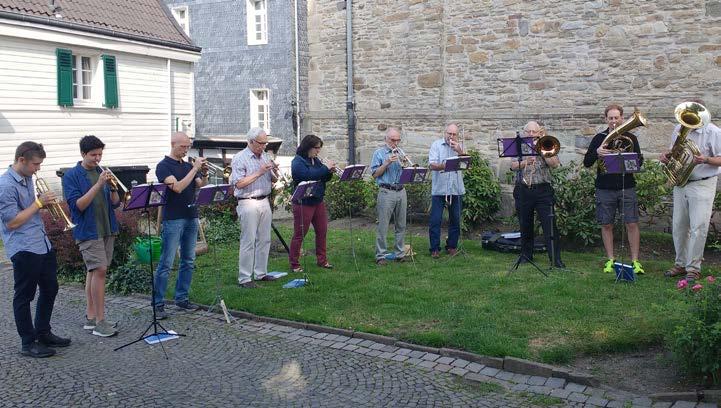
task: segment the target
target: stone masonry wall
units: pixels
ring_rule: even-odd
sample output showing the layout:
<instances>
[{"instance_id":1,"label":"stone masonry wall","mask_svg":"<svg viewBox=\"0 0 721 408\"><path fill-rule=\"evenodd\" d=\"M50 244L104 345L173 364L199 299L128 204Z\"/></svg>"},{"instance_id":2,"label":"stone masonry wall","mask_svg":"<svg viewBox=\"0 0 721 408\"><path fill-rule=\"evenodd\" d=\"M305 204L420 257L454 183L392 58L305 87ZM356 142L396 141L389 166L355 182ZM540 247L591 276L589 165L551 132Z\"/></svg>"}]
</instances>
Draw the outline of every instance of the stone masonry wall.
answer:
<instances>
[{"instance_id":1,"label":"stone masonry wall","mask_svg":"<svg viewBox=\"0 0 721 408\"><path fill-rule=\"evenodd\" d=\"M562 143L561 161L579 160L592 136L603 129L603 107L612 102L623 104L628 115L636 105L650 120L649 126L636 131L646 157L653 158L668 144L674 124L673 109L678 103L696 95L704 98L712 114L721 115L721 0L590 1L452 0L357 0L353 2L353 32L354 84L358 122L356 134L359 160L367 164L374 149L382 143L383 131L387 126L402 126L404 134L403 148L418 162L425 160L430 143L441 134L445 122L456 121L462 125L468 147L477 148L497 164L496 137L511 137L530 119L540 120ZM309 81L309 108L305 128L326 139L326 155L342 159L347 158L345 1L308 0Z\"/></svg>"}]
</instances>

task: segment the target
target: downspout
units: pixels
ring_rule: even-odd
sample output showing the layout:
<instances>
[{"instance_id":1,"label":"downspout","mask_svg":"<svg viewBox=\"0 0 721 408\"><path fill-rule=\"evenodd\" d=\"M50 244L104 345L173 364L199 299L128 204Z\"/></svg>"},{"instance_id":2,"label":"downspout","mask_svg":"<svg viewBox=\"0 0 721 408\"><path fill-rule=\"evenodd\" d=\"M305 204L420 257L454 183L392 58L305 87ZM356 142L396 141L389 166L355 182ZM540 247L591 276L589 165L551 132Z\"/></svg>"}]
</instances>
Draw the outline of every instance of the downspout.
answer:
<instances>
[{"instance_id":1,"label":"downspout","mask_svg":"<svg viewBox=\"0 0 721 408\"><path fill-rule=\"evenodd\" d=\"M347 100L346 104L348 125L348 160L349 164L356 164L355 149L356 151L355 130L356 126L355 119L354 100L353 77L353 71L352 26L352 0L346 0L346 12L347 62Z\"/></svg>"},{"instance_id":2,"label":"downspout","mask_svg":"<svg viewBox=\"0 0 721 408\"><path fill-rule=\"evenodd\" d=\"M295 0L294 5L294 16L295 38L295 82L296 106L295 112L296 126L297 146L300 145L301 136L300 127L301 129L300 116L301 103L300 92L300 79L299 68L300 64L299 45L298 8L298 0Z\"/></svg>"}]
</instances>

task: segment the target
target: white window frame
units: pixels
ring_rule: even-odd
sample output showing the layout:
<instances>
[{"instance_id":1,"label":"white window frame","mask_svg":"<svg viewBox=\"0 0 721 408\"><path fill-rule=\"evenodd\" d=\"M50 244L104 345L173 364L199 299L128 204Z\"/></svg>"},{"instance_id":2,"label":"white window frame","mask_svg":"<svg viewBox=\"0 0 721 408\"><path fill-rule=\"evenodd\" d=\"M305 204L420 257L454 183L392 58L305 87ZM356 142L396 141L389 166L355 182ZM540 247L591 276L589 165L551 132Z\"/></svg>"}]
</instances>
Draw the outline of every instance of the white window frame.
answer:
<instances>
[{"instance_id":1,"label":"white window frame","mask_svg":"<svg viewBox=\"0 0 721 408\"><path fill-rule=\"evenodd\" d=\"M268 25L267 16L268 0L246 0L247 35L248 45L262 45L268 43ZM256 10L255 5L256 2L260 2L262 6L261 10Z\"/></svg>"},{"instance_id":2,"label":"white window frame","mask_svg":"<svg viewBox=\"0 0 721 408\"><path fill-rule=\"evenodd\" d=\"M181 27L186 34L186 35L190 36L189 29L190 20L189 15L189 11L188 6L180 6L178 7L172 7L171 11L176 21ZM180 11L184 12L184 18L180 17Z\"/></svg>"},{"instance_id":3,"label":"white window frame","mask_svg":"<svg viewBox=\"0 0 721 408\"><path fill-rule=\"evenodd\" d=\"M102 59L98 54L72 50L72 61L74 65L72 72L73 102L73 106L78 107L102 107L104 100L104 68ZM81 67L83 58L88 58L90 65L90 79L87 83L83 82L82 71ZM90 97L86 98L84 92L85 87L90 89Z\"/></svg>"},{"instance_id":4,"label":"white window frame","mask_svg":"<svg viewBox=\"0 0 721 408\"><path fill-rule=\"evenodd\" d=\"M250 127L260 127L264 129L268 135L270 132L270 91L266 88L250 89ZM265 99L258 99L258 93L265 93ZM260 119L261 111L261 106L262 108L264 119L262 124Z\"/></svg>"}]
</instances>

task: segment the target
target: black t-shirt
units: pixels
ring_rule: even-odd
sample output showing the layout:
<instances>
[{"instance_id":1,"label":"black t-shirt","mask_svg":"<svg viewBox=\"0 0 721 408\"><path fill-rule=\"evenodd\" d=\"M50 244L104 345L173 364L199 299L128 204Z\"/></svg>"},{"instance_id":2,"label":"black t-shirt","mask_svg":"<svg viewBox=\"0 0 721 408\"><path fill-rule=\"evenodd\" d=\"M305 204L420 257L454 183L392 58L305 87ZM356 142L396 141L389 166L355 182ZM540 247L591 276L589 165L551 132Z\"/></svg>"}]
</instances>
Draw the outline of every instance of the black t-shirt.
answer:
<instances>
[{"instance_id":1,"label":"black t-shirt","mask_svg":"<svg viewBox=\"0 0 721 408\"><path fill-rule=\"evenodd\" d=\"M597 167L597 176L595 182L595 187L599 189L618 190L635 187L635 179L633 173L627 173L623 181L623 174L610 174L602 173ZM604 131L594 136L584 157L584 167L591 167L597 162L599 158L596 150L600 147L602 142L608 134L609 130L608 128ZM633 151L639 154L639 165L643 164L643 158L637 138L634 134L627 132L623 135L629 137L633 143Z\"/></svg>"},{"instance_id":2,"label":"black t-shirt","mask_svg":"<svg viewBox=\"0 0 721 408\"><path fill-rule=\"evenodd\" d=\"M193 205L195 198L196 184L194 179L181 193L177 193L168 187L166 194L167 203L163 208L163 220L169 220L189 218L197 218L198 214L197 207ZM167 156L156 165L156 176L159 182L163 183L166 178L172 175L178 181L182 180L192 169L192 165L185 161L179 161Z\"/></svg>"}]
</instances>

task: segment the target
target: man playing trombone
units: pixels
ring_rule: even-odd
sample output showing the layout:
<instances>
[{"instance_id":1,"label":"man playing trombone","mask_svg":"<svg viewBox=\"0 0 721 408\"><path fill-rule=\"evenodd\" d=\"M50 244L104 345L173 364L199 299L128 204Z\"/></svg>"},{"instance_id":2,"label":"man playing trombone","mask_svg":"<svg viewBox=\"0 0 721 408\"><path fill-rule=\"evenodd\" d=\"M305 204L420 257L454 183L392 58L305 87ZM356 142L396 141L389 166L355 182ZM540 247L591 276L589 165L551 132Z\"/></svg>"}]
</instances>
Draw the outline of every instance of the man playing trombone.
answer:
<instances>
[{"instance_id":1,"label":"man playing trombone","mask_svg":"<svg viewBox=\"0 0 721 408\"><path fill-rule=\"evenodd\" d=\"M104 170L99 166L105 145L100 139L93 135L83 136L79 143L82 160L63 175L63 192L69 207L72 220L76 225L72 233L81 253L87 270L85 288L87 304L86 309L86 318L83 329L92 330L92 334L103 337L109 337L117 334L117 323L106 319L104 306L106 274L113 257L115 236L120 232L114 210L121 204L114 175L108 170Z\"/></svg>"},{"instance_id":2,"label":"man playing trombone","mask_svg":"<svg viewBox=\"0 0 721 408\"><path fill-rule=\"evenodd\" d=\"M0 230L6 254L13 264L14 284L13 309L16 327L22 342L21 355L39 358L53 356L56 351L52 347L66 347L72 341L68 338L61 338L51 332L50 321L58 289L56 256L46 232L39 211L43 207L57 205L56 195L49 191L36 196L32 176L39 170L46 155L42 145L34 142L25 142L16 147L14 163L0 178ZM31 302L39 288L39 295L37 300L34 325L31 312Z\"/></svg>"},{"instance_id":3,"label":"man playing trombone","mask_svg":"<svg viewBox=\"0 0 721 408\"><path fill-rule=\"evenodd\" d=\"M521 263L533 260L534 236L534 210L538 215L543 231L549 259L555 267L565 268L560 256L560 247L558 243L558 233L553 216L554 192L551 184L552 180L550 169L556 168L561 164L556 152L545 154L540 153L536 156L530 156L519 162L516 160L511 163L511 171L521 169L521 177L517 177L513 193L521 232ZM537 122L529 121L523 129L524 137L534 137L537 144L543 131ZM552 235L555 239L551 242Z\"/></svg>"},{"instance_id":4,"label":"man playing trombone","mask_svg":"<svg viewBox=\"0 0 721 408\"><path fill-rule=\"evenodd\" d=\"M401 132L395 128L389 128L386 133L384 146L376 150L372 156L371 167L372 175L379 187L376 206L378 221L376 236L375 258L378 265L386 265L388 260L394 260L402 262L404 258L404 238L406 230L407 195L403 185L399 183L402 170L402 166L400 162L400 157L405 156L398 147L401 141ZM395 230L395 244L393 253L387 252L387 231L392 216L394 220Z\"/></svg>"}]
</instances>

